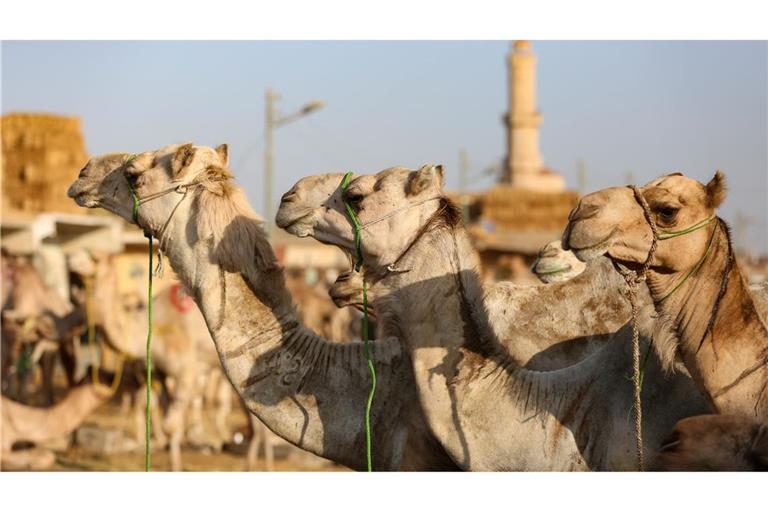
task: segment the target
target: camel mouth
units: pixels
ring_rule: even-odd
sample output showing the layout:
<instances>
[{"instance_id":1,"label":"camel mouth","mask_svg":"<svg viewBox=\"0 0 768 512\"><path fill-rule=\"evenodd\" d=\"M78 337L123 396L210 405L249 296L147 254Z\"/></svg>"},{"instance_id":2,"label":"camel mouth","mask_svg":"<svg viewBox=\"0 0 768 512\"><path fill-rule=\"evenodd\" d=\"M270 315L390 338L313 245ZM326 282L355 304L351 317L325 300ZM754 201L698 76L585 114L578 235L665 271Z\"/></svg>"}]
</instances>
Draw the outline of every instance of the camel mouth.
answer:
<instances>
[{"instance_id":1,"label":"camel mouth","mask_svg":"<svg viewBox=\"0 0 768 512\"><path fill-rule=\"evenodd\" d=\"M312 210L297 216L285 211L281 206L277 213L275 221L277 226L292 235L302 238L312 236L315 222Z\"/></svg>"},{"instance_id":2,"label":"camel mouth","mask_svg":"<svg viewBox=\"0 0 768 512\"><path fill-rule=\"evenodd\" d=\"M89 208L95 208L99 206L98 199L83 185L79 179L71 184L67 191L67 196L75 201L78 206Z\"/></svg>"},{"instance_id":3,"label":"camel mouth","mask_svg":"<svg viewBox=\"0 0 768 512\"><path fill-rule=\"evenodd\" d=\"M537 262L532 269L535 274L540 275L553 275L571 271L573 267L569 263L564 266L554 266Z\"/></svg>"},{"instance_id":4,"label":"camel mouth","mask_svg":"<svg viewBox=\"0 0 768 512\"><path fill-rule=\"evenodd\" d=\"M567 229L568 236L565 240L564 248L570 249L579 260L585 262L589 261L606 254L611 247L614 234L616 230L615 228L602 239L589 245L579 246L573 243L574 236L572 226L569 225Z\"/></svg>"}]
</instances>

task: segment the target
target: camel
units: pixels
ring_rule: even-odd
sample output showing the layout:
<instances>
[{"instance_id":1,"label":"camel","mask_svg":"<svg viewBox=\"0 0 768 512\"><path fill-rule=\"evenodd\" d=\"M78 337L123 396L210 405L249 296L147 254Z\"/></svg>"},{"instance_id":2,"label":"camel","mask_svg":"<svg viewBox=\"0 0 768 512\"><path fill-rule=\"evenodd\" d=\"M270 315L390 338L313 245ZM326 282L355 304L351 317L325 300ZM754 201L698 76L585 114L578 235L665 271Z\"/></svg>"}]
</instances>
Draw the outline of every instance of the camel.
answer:
<instances>
[{"instance_id":1,"label":"camel","mask_svg":"<svg viewBox=\"0 0 768 512\"><path fill-rule=\"evenodd\" d=\"M586 267L585 263L581 261L570 251L563 250L561 241L557 240L549 243L540 250L534 263L531 268L531 270L539 280L546 284L568 280L582 273Z\"/></svg>"},{"instance_id":2,"label":"camel","mask_svg":"<svg viewBox=\"0 0 768 512\"><path fill-rule=\"evenodd\" d=\"M366 400L369 384L368 370L361 343L338 344L321 338L298 322L296 311L261 225L240 188L232 183L225 144L216 148L181 144L133 155L111 154L91 159L68 190L68 195L83 207L101 207L145 229L157 239L174 270L201 310L227 377L251 411L274 433L296 446L354 469L366 468L362 405ZM372 413L373 468L377 470L457 469L429 431L415 395L410 365L398 339L390 338L372 342L371 352L379 367L377 397ZM141 203L134 220L132 188Z\"/></svg>"},{"instance_id":3,"label":"camel","mask_svg":"<svg viewBox=\"0 0 768 512\"><path fill-rule=\"evenodd\" d=\"M598 254L606 254L619 263L632 267L642 265L647 259L654 236L640 201L646 202L659 233L657 247L649 263L646 282L661 320L670 324L677 334L678 344L661 352L670 355L678 352L695 381L718 413L742 415L758 420L768 419L768 337L763 310L750 290L733 255L727 225L716 216L716 208L725 200L725 176L718 171L707 185L677 173L661 177L638 189L639 199L630 188L609 188L585 196L572 214L563 239L579 258L588 259Z\"/></svg>"},{"instance_id":4,"label":"camel","mask_svg":"<svg viewBox=\"0 0 768 512\"><path fill-rule=\"evenodd\" d=\"M4 386L11 392L9 379L12 360L27 348L38 356L33 360L41 365L43 398L47 404L53 403L53 373L57 354L61 359L69 386L73 385L76 379L78 344L73 341L82 331L83 315L79 308L60 297L57 292L46 285L39 273L27 258L3 256L3 350L4 354L2 366ZM24 375L15 375L18 381L16 393L18 399L25 400L26 392L26 380Z\"/></svg>"},{"instance_id":5,"label":"camel","mask_svg":"<svg viewBox=\"0 0 768 512\"><path fill-rule=\"evenodd\" d=\"M746 420L743 416L719 414L711 414L685 418L676 424L673 432L662 447L654 464L655 469L678 471L768 471L768 423Z\"/></svg>"},{"instance_id":6,"label":"camel","mask_svg":"<svg viewBox=\"0 0 768 512\"><path fill-rule=\"evenodd\" d=\"M383 334L401 337L412 360L420 401L433 431L454 461L463 469L551 470L632 469L636 467L631 419L631 371L627 343L608 343L611 338L628 339L628 313L622 293L608 294L604 291L623 288L608 259L588 266L582 274L566 282L544 286L515 286L505 282L483 290L475 270L480 261L459 221L458 209L442 195L442 167L426 165L417 171L394 167L379 173L354 177L343 196L355 211L364 227L361 247L374 308L383 325ZM326 174L304 178L283 196L276 223L294 235L311 236L355 255L354 232L342 202L341 174ZM645 375L644 400L655 416L644 425L646 452L658 449L664 436L680 418L709 411L686 375L665 377L657 361L651 358ZM593 346L575 356L569 351L578 349L583 338L592 338ZM550 366L549 357L556 357L558 365ZM641 320L651 323L647 313Z\"/></svg>"},{"instance_id":7,"label":"camel","mask_svg":"<svg viewBox=\"0 0 768 512\"><path fill-rule=\"evenodd\" d=\"M725 176L718 170L706 185L678 173L662 176L639 188L608 188L585 196L573 212L563 237L564 243L582 260L605 254L620 264L643 272L643 265L647 265L646 282L660 319L676 332L677 343L659 346L660 355L668 360L679 354L701 391L719 414L740 416L746 425L768 421L768 330L765 323L765 308L750 290L734 256L728 227L715 213L726 197Z\"/></svg>"},{"instance_id":8,"label":"camel","mask_svg":"<svg viewBox=\"0 0 768 512\"><path fill-rule=\"evenodd\" d=\"M3 396L0 409L2 413L2 453L1 457L3 470L34 469L45 469L54 463L54 458L51 453L44 450L37 450L32 458L27 451L12 451L14 444L22 441L39 443L70 434L97 408L108 400L111 395L108 388L94 383L86 383L71 389L63 399L53 406L45 407L32 407L18 403Z\"/></svg>"},{"instance_id":9,"label":"camel","mask_svg":"<svg viewBox=\"0 0 768 512\"><path fill-rule=\"evenodd\" d=\"M351 341L352 328L351 324L357 319L351 310L343 308L334 308L316 286L309 286L303 282L303 278L293 278L286 276L286 286L298 305L299 317L306 327L328 339L332 339L338 342L347 342Z\"/></svg>"},{"instance_id":10,"label":"camel","mask_svg":"<svg viewBox=\"0 0 768 512\"><path fill-rule=\"evenodd\" d=\"M218 438L214 443L213 449L220 450L229 433L224 421L231 407L232 387L228 382L215 376L221 368L203 317L178 283L154 295L153 302L154 325L152 351L153 364L172 385L168 387L170 403L161 428L156 429L160 446L165 444L167 434L171 458L171 470L176 471L182 470L181 447L185 434L200 442L204 436L201 422L205 384L210 380L212 389L207 396L217 404L214 420ZM122 304L118 291L115 271L109 255L97 254L92 257L83 251L69 256L69 267L82 278L92 281L95 307L93 321L104 334L107 342L123 356L133 360L144 361L146 356L146 310L144 306L131 310ZM246 469L255 469L260 444L264 444L267 470L273 470L273 446L264 426L247 414L254 435L247 451ZM135 407L136 442L143 442L144 434L143 407ZM139 389L138 405L145 404L144 391Z\"/></svg>"}]
</instances>

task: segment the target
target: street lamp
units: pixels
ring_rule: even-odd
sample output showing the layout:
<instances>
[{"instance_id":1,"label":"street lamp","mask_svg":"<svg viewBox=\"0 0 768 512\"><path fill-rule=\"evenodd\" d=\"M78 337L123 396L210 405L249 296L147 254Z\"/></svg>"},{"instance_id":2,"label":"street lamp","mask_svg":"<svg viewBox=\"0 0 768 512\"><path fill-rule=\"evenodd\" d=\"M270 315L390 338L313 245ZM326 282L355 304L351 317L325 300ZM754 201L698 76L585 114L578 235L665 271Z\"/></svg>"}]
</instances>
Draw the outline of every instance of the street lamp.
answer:
<instances>
[{"instance_id":1,"label":"street lamp","mask_svg":"<svg viewBox=\"0 0 768 512\"><path fill-rule=\"evenodd\" d=\"M280 99L280 94L269 88L266 91L265 134L265 147L264 158L265 178L264 189L265 217L267 233L271 234L274 222L272 208L273 168L273 130L278 127L298 119L322 108L325 104L321 101L312 101L308 103L295 113L288 115L280 115L275 109L275 102Z\"/></svg>"}]
</instances>

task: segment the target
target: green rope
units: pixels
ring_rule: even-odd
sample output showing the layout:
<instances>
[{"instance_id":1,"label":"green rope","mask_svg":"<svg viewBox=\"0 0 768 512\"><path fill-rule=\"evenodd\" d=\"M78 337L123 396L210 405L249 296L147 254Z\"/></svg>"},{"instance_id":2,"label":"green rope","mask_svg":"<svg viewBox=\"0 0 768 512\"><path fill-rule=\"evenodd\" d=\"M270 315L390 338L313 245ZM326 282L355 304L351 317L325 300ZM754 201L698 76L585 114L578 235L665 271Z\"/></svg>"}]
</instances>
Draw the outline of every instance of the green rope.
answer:
<instances>
[{"instance_id":1,"label":"green rope","mask_svg":"<svg viewBox=\"0 0 768 512\"><path fill-rule=\"evenodd\" d=\"M364 353L369 371L371 375L372 382L365 409L365 424L367 469L370 473L373 469L372 464L371 429L370 415L377 383L376 373L369 347L367 285L363 279L363 309L362 332L364 347ZM355 212L347 202L343 201L346 210L353 224L356 259L354 266L355 271L359 272L363 264L363 259L361 247L361 225ZM341 186L342 193L345 192L351 180L353 173L349 172L344 175Z\"/></svg>"},{"instance_id":2,"label":"green rope","mask_svg":"<svg viewBox=\"0 0 768 512\"><path fill-rule=\"evenodd\" d=\"M658 230L657 240L664 240L673 238L687 234L697 230L707 225L713 221L717 217L712 216L702 220L686 228L677 231L663 230Z\"/></svg>"},{"instance_id":3,"label":"green rope","mask_svg":"<svg viewBox=\"0 0 768 512\"><path fill-rule=\"evenodd\" d=\"M687 280L698 272L709 252L713 242L715 233L717 230L717 225L712 231L705 252L695 265L691 269L671 290L657 301L658 304L663 302L677 291ZM684 232L688 233L707 225L711 220L711 218L704 223L698 223L701 224L694 228L689 228ZM681 232L680 232L682 234L686 234Z\"/></svg>"},{"instance_id":4,"label":"green rope","mask_svg":"<svg viewBox=\"0 0 768 512\"><path fill-rule=\"evenodd\" d=\"M148 240L148 288L147 321L148 329L146 347L146 398L145 421L145 471L151 471L151 402L152 370L151 347L153 323L152 316L153 292L153 241L152 234L145 229L144 234ZM138 224L138 215L140 202L131 182L127 180L133 203L132 215L134 223Z\"/></svg>"},{"instance_id":5,"label":"green rope","mask_svg":"<svg viewBox=\"0 0 768 512\"><path fill-rule=\"evenodd\" d=\"M146 373L147 389L146 408L145 415L146 419L145 434L145 471L151 471L151 405L152 365L151 352L152 330L153 326L152 315L153 293L152 295L153 281L153 243L151 234L146 233L148 240L148 254L149 258L148 273L148 294L147 317L148 327L146 347Z\"/></svg>"}]
</instances>

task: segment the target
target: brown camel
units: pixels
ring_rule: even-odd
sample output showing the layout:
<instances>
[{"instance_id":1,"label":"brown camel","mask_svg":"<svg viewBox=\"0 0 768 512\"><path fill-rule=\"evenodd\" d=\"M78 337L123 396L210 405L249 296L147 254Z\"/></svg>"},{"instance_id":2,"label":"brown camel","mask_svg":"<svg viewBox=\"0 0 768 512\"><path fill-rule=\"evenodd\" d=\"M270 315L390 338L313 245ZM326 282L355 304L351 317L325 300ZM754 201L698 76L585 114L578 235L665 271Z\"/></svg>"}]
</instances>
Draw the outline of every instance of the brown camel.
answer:
<instances>
[{"instance_id":1,"label":"brown camel","mask_svg":"<svg viewBox=\"0 0 768 512\"><path fill-rule=\"evenodd\" d=\"M476 270L479 260L459 222L458 209L442 195L442 168L426 165L418 171L395 167L373 175L354 177L344 195L363 225L362 244L366 278L371 286L373 303L385 333L402 338L411 358L419 397L433 431L454 460L465 469L635 469L634 438L631 423L631 371L626 343L608 343L614 336L627 340L629 315L621 293L606 294L605 290L620 290L623 284L607 260L589 266L582 274L564 283L541 286L515 286L505 282L482 290ZM278 225L297 235L311 236L355 254L354 232L342 202L341 174L304 177L284 196L277 217ZM686 375L665 376L653 357L646 368L645 401L655 414L644 426L646 451L655 450L678 419L708 410ZM584 338L599 340L575 358L568 348L577 349ZM558 351L559 369L550 368L549 354Z\"/></svg>"},{"instance_id":2,"label":"brown camel","mask_svg":"<svg viewBox=\"0 0 768 512\"><path fill-rule=\"evenodd\" d=\"M685 418L677 423L672 434L662 447L654 466L658 469L677 471L713 471L718 470L741 471L768 471L768 424L747 420L742 416L714 414Z\"/></svg>"},{"instance_id":3,"label":"brown camel","mask_svg":"<svg viewBox=\"0 0 768 512\"><path fill-rule=\"evenodd\" d=\"M1 404L2 414L2 431L0 437L2 441L2 468L7 470L20 469L44 469L53 463L53 457L44 451L35 453L36 457L30 457L25 451L19 452L12 451L14 444L21 441L39 443L70 434L97 408L108 400L111 395L107 387L89 383L72 388L60 402L50 407L30 407L11 400L3 396Z\"/></svg>"},{"instance_id":4,"label":"brown camel","mask_svg":"<svg viewBox=\"0 0 768 512\"><path fill-rule=\"evenodd\" d=\"M136 222L156 237L186 289L190 290L206 321L225 372L247 405L272 431L296 446L353 468L365 469L365 440L361 405L366 401L370 381L361 343L337 344L322 339L298 322L295 309L259 220L248 205L242 190L232 184L227 165L226 146L212 149L185 143L135 155L113 154L91 160L67 192L83 207L102 207L134 223L129 182L142 202ZM410 366L398 340L393 338L373 342L371 351L379 367L377 399L372 412L373 440L373 467L377 469L451 469L456 467L428 430L415 394Z\"/></svg>"},{"instance_id":5,"label":"brown camel","mask_svg":"<svg viewBox=\"0 0 768 512\"><path fill-rule=\"evenodd\" d=\"M646 282L662 322L666 322L678 335L679 342L672 347L659 347L665 358L678 352L698 385L718 413L739 415L759 421L768 420L768 331L734 256L727 225L716 216L716 208L725 200L725 177L719 170L707 185L677 173L661 177L640 188L609 188L585 196L574 210L563 241L580 259L587 259L602 253L631 268L637 268L650 258ZM655 252L650 254L654 236L657 240ZM656 227L656 236L646 214Z\"/></svg>"}]
</instances>

